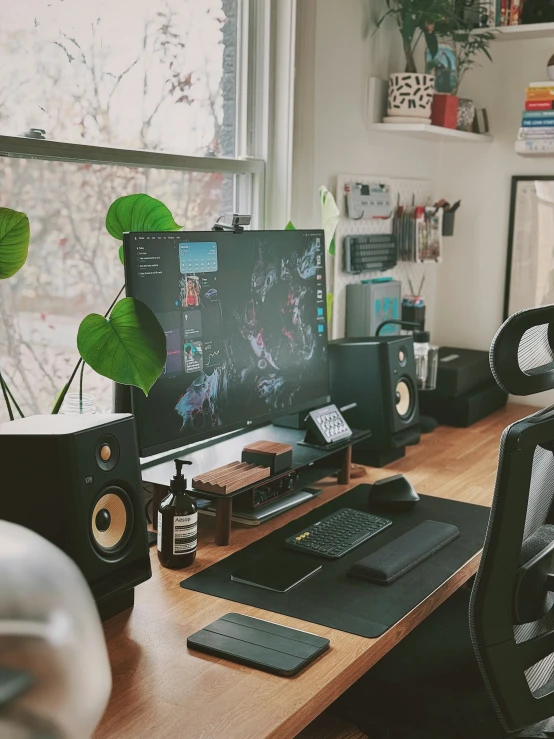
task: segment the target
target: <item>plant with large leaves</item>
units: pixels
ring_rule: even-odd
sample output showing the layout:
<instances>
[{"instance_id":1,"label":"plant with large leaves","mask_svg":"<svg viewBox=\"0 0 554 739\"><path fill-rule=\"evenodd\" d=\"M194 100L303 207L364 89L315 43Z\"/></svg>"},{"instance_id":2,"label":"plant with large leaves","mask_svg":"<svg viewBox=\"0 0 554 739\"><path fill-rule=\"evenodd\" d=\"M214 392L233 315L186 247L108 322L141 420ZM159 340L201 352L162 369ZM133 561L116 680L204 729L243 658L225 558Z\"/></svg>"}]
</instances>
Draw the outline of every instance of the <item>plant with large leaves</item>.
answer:
<instances>
[{"instance_id":1,"label":"plant with large leaves","mask_svg":"<svg viewBox=\"0 0 554 739\"><path fill-rule=\"evenodd\" d=\"M0 279L8 279L17 273L26 262L30 240L30 227L29 220L26 214L8 208L0 207ZM21 416L23 415L0 369L0 385L10 419L14 419L12 404Z\"/></svg>"},{"instance_id":2,"label":"plant with large leaves","mask_svg":"<svg viewBox=\"0 0 554 739\"><path fill-rule=\"evenodd\" d=\"M422 38L424 38L431 58L435 57L438 51L438 42L435 30L435 25L451 15L452 0L385 0L387 10L375 21L378 29L390 17L395 20L401 35L406 62L405 73L417 73L415 54L417 48Z\"/></svg>"},{"instance_id":3,"label":"plant with large leaves","mask_svg":"<svg viewBox=\"0 0 554 739\"><path fill-rule=\"evenodd\" d=\"M121 384L138 386L147 395L152 386L162 372L166 359L166 336L154 313L143 303L133 298L118 299L125 288L122 288L104 315L90 314L81 323L78 331L77 342L80 358L69 379L56 401L52 413L58 413L74 378L80 368L80 396L82 400L83 376L84 368L86 363L99 374ZM145 194L135 194L118 198L109 208L106 218L106 228L114 238L121 240L125 231L174 231L180 229L168 208L160 201ZM119 246L119 254L123 262L122 246Z\"/></svg>"},{"instance_id":4,"label":"plant with large leaves","mask_svg":"<svg viewBox=\"0 0 554 739\"><path fill-rule=\"evenodd\" d=\"M455 72L455 83L451 93L458 96L461 83L466 73L476 66L480 66L480 60L485 56L491 63L493 59L489 50L490 44L496 34L492 31L481 28L477 29L473 25L471 17L467 18L464 12L466 5L453 4L448 15L436 24L436 33L441 40L451 46L453 52L456 59ZM437 65L436 59L432 58L428 67L432 68Z\"/></svg>"}]
</instances>

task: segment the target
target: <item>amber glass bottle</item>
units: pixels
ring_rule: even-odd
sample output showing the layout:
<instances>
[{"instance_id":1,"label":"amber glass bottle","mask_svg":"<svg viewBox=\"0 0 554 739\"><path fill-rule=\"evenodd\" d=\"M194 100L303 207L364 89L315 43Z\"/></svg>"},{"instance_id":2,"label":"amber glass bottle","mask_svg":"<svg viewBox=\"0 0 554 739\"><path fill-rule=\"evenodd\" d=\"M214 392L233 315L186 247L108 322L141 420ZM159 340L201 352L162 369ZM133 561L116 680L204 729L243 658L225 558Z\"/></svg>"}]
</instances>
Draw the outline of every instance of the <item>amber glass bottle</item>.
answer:
<instances>
[{"instance_id":1,"label":"amber glass bottle","mask_svg":"<svg viewBox=\"0 0 554 739\"><path fill-rule=\"evenodd\" d=\"M157 545L159 562L165 567L173 569L181 569L191 565L196 558L197 544L197 522L198 516L196 504L186 491L187 482L182 473L182 466L191 462L180 460L175 460L176 472L170 483L170 491L160 504L158 513L157 534Z\"/></svg>"}]
</instances>

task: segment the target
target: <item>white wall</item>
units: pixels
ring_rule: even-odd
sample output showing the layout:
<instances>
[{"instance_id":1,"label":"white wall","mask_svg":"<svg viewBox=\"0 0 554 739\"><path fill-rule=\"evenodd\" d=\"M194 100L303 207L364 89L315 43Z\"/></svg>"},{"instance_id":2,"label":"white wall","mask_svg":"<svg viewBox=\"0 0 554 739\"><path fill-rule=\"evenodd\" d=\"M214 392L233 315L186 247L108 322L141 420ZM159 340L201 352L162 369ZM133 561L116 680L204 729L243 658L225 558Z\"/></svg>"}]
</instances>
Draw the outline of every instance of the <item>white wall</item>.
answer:
<instances>
[{"instance_id":1,"label":"white wall","mask_svg":"<svg viewBox=\"0 0 554 739\"><path fill-rule=\"evenodd\" d=\"M367 174L428 178L436 181L436 194L452 201L462 198L454 237L445 241L444 263L438 266L436 284L428 287L427 299L432 309L429 325L435 343L487 350L502 319L511 175L518 174L554 174L554 159L524 159L513 152L527 83L545 78L545 65L553 50L549 39L492 43L493 64L487 63L467 75L460 92L488 110L494 141L491 145L435 143L367 130L365 116L367 80L369 76L385 76L404 67L398 31L392 25L369 38L363 38L368 4L365 0L299 0L298 35L296 56L295 133L293 160L293 221L300 227L312 227L319 222L318 185L324 184L333 189L335 176L340 173Z\"/></svg>"},{"instance_id":2,"label":"white wall","mask_svg":"<svg viewBox=\"0 0 554 739\"><path fill-rule=\"evenodd\" d=\"M462 199L462 205L456 219L455 237L448 239L444 262L438 269L437 302L435 336L439 343L465 347L487 349L502 320L510 199L510 182L512 175L554 174L554 158L524 158L515 154L514 145L524 105L526 87L529 81L539 81L546 78L546 63L552 53L552 42L547 39L492 43L493 64L487 63L470 73L462 85L461 94L473 98L479 107L487 107L494 141L491 145L445 145L442 150L439 187L450 200ZM546 398L537 396L531 402L542 405Z\"/></svg>"},{"instance_id":3,"label":"white wall","mask_svg":"<svg viewBox=\"0 0 554 739\"><path fill-rule=\"evenodd\" d=\"M399 33L392 23L369 38L363 36L368 4L365 0L298 0L299 14L297 25L295 108L295 135L293 157L293 221L299 227L312 227L320 222L317 189L321 183L334 190L334 178L339 174L368 174L437 179L438 148L435 144L390 134L368 131L366 125L366 101L367 81L370 76L387 77L389 73L403 70L404 62ZM433 279L427 279L428 301L432 303ZM434 318L431 314L430 329Z\"/></svg>"}]
</instances>

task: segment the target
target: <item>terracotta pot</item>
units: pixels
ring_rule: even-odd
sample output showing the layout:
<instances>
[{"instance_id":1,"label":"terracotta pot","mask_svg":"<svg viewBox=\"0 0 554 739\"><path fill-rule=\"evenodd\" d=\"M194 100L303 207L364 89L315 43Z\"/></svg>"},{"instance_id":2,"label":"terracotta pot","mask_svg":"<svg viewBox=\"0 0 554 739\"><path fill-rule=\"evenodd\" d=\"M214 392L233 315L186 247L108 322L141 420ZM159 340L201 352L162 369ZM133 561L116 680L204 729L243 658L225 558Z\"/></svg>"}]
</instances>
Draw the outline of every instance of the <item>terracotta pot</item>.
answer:
<instances>
[{"instance_id":1,"label":"terracotta pot","mask_svg":"<svg viewBox=\"0 0 554 739\"><path fill-rule=\"evenodd\" d=\"M459 102L459 98L454 95L442 93L436 93L433 99L431 120L433 125L454 129L456 129L457 125Z\"/></svg>"},{"instance_id":2,"label":"terracotta pot","mask_svg":"<svg viewBox=\"0 0 554 739\"><path fill-rule=\"evenodd\" d=\"M431 118L431 110L435 88L434 86L435 80L434 75L414 73L400 73L390 75L389 79L387 116L393 116L427 118Z\"/></svg>"}]
</instances>

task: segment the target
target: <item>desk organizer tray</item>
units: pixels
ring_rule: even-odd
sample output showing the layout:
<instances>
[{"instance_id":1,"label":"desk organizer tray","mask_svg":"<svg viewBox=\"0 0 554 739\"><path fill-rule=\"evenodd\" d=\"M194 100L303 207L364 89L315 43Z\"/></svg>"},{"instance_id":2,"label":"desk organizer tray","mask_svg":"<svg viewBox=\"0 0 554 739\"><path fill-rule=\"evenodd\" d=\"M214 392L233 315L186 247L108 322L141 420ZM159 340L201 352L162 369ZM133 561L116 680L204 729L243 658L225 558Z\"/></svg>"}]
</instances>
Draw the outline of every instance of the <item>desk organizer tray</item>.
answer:
<instances>
[{"instance_id":1,"label":"desk organizer tray","mask_svg":"<svg viewBox=\"0 0 554 739\"><path fill-rule=\"evenodd\" d=\"M337 560L327 560L301 553L297 555L324 566L317 574L287 593L268 591L231 581L231 574L260 558L279 555L284 548L286 538L341 508L349 507L363 511L368 511L367 496L370 485L362 484L283 526L270 534L183 581L183 588L241 603L368 638L378 637L416 607L481 550L484 542L490 508L421 494L420 502L410 511L385 513L394 524ZM460 535L443 548L386 587L349 576L350 566L427 520L452 524L459 529Z\"/></svg>"},{"instance_id":2,"label":"desk organizer tray","mask_svg":"<svg viewBox=\"0 0 554 739\"><path fill-rule=\"evenodd\" d=\"M229 494L249 485L253 484L270 476L272 471L267 467L261 467L251 463L237 461L193 477L192 483L195 489L201 491L220 494Z\"/></svg>"}]
</instances>

